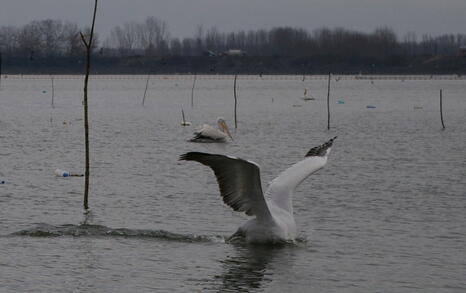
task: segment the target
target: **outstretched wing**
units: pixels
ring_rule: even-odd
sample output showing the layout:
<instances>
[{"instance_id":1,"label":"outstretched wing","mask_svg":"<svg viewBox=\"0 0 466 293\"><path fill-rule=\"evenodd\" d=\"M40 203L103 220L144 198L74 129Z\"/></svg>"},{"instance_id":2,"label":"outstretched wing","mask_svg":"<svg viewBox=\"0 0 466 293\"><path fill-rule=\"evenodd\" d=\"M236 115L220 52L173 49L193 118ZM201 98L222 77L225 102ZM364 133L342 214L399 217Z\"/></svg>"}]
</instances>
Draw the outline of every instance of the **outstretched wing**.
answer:
<instances>
[{"instance_id":1,"label":"outstretched wing","mask_svg":"<svg viewBox=\"0 0 466 293\"><path fill-rule=\"evenodd\" d=\"M244 212L248 215L254 215L259 219L263 219L271 217L269 209L263 195L260 178L260 171L258 165L252 162L235 157L197 152L190 152L180 156L180 160L196 161L209 167L214 171L224 203L228 205L236 211Z\"/></svg>"},{"instance_id":2,"label":"outstretched wing","mask_svg":"<svg viewBox=\"0 0 466 293\"><path fill-rule=\"evenodd\" d=\"M292 211L292 194L296 187L309 176L325 166L327 162L327 156L329 153L334 140L336 136L325 143L319 146L310 149L303 160L298 162L289 168L279 174L279 176L272 181L265 194L270 197L278 206L290 212Z\"/></svg>"}]
</instances>

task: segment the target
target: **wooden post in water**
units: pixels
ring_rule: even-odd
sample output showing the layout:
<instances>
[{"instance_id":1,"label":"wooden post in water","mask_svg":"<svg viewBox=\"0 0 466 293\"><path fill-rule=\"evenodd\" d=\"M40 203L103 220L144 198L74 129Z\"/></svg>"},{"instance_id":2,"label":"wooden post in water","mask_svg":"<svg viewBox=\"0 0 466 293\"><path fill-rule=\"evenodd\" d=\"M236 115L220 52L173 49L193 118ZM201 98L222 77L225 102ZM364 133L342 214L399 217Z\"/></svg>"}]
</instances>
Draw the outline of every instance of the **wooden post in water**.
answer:
<instances>
[{"instance_id":1,"label":"wooden post in water","mask_svg":"<svg viewBox=\"0 0 466 293\"><path fill-rule=\"evenodd\" d=\"M1 90L1 86L2 72L2 54L0 51L0 88Z\"/></svg>"},{"instance_id":2,"label":"wooden post in water","mask_svg":"<svg viewBox=\"0 0 466 293\"><path fill-rule=\"evenodd\" d=\"M150 72L147 77L146 82L144 94L142 102L142 106L146 105L145 104L146 93L147 93L150 76Z\"/></svg>"},{"instance_id":3,"label":"wooden post in water","mask_svg":"<svg viewBox=\"0 0 466 293\"><path fill-rule=\"evenodd\" d=\"M183 109L184 108L181 108L182 120L182 125L185 126L186 124L185 115Z\"/></svg>"},{"instance_id":4,"label":"wooden post in water","mask_svg":"<svg viewBox=\"0 0 466 293\"><path fill-rule=\"evenodd\" d=\"M234 81L234 101L235 99L234 108L234 115L235 129L237 129L237 99L236 90L237 78L237 74L235 74Z\"/></svg>"},{"instance_id":5,"label":"wooden post in water","mask_svg":"<svg viewBox=\"0 0 466 293\"><path fill-rule=\"evenodd\" d=\"M330 127L330 85L331 77L331 73L329 73L328 78L328 87L327 102L327 106L328 122L327 128L329 131Z\"/></svg>"},{"instance_id":6,"label":"wooden post in water","mask_svg":"<svg viewBox=\"0 0 466 293\"><path fill-rule=\"evenodd\" d=\"M444 130L445 128L445 127L443 119L443 106L442 99L443 101L442 89L440 89L440 113L441 123Z\"/></svg>"},{"instance_id":7,"label":"wooden post in water","mask_svg":"<svg viewBox=\"0 0 466 293\"><path fill-rule=\"evenodd\" d=\"M195 72L194 76L193 85L192 84L191 99L191 107L192 109L194 104L193 100L194 96L194 92L196 81L197 75Z\"/></svg>"},{"instance_id":8,"label":"wooden post in water","mask_svg":"<svg viewBox=\"0 0 466 293\"><path fill-rule=\"evenodd\" d=\"M95 4L94 9L91 29L88 41L81 31L80 35L83 43L84 43L86 50L86 65L85 69L84 90L84 98L83 102L84 110L84 118L85 140L85 177L84 198L83 205L86 212L88 212L89 208L88 202L89 188L90 165L89 144L89 130L88 107L88 85L90 70L90 59L92 49L94 32L95 22L98 0L95 0Z\"/></svg>"},{"instance_id":9,"label":"wooden post in water","mask_svg":"<svg viewBox=\"0 0 466 293\"><path fill-rule=\"evenodd\" d=\"M54 78L51 74L51 82L52 90L51 105L53 109L54 107Z\"/></svg>"}]
</instances>

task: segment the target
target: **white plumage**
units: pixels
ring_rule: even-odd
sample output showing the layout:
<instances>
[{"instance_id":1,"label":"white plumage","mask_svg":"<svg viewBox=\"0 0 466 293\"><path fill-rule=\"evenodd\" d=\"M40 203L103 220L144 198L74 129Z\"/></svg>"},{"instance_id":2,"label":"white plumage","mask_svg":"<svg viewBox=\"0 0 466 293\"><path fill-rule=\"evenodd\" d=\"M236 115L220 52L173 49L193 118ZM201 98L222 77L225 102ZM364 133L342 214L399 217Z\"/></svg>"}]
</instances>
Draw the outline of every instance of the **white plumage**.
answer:
<instances>
[{"instance_id":1,"label":"white plumage","mask_svg":"<svg viewBox=\"0 0 466 293\"><path fill-rule=\"evenodd\" d=\"M256 217L242 225L232 237L240 236L245 238L247 242L273 242L294 241L297 233L292 204L292 195L296 187L310 175L325 166L333 142L336 136L322 145L313 148L307 153L305 158L284 171L272 181L264 196L261 185L259 166L253 162L234 157L221 155L196 152L190 152L180 156L180 160L196 161L210 167L214 171L224 203L232 207L234 211L244 212L248 215Z\"/></svg>"},{"instance_id":2,"label":"white plumage","mask_svg":"<svg viewBox=\"0 0 466 293\"><path fill-rule=\"evenodd\" d=\"M233 139L230 133L227 125L225 121L221 116L217 120L218 129L206 124L201 125L194 133L194 137L189 141L194 142L226 142L229 136L233 141Z\"/></svg>"}]
</instances>

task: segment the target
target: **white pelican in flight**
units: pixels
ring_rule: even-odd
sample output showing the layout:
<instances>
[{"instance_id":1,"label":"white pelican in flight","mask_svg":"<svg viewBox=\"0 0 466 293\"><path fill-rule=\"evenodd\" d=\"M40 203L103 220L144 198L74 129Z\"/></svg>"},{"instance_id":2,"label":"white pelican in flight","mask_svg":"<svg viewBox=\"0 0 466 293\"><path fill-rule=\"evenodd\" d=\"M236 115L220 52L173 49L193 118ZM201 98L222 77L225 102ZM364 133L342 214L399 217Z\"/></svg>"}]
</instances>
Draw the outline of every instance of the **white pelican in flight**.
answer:
<instances>
[{"instance_id":1,"label":"white pelican in flight","mask_svg":"<svg viewBox=\"0 0 466 293\"><path fill-rule=\"evenodd\" d=\"M206 124L201 125L194 133L194 137L189 141L194 142L226 142L227 138L233 139L230 133L227 125L225 121L222 117L218 117L217 121L218 129Z\"/></svg>"},{"instance_id":2,"label":"white pelican in flight","mask_svg":"<svg viewBox=\"0 0 466 293\"><path fill-rule=\"evenodd\" d=\"M325 143L309 150L304 159L296 163L281 173L272 181L264 195L262 191L259 166L253 162L234 157L221 155L196 152L189 152L180 156L180 160L196 161L210 167L216 176L222 198L224 202L236 211L243 212L250 216L255 216L240 227L230 238L244 237L247 243L263 243L268 242L277 243L294 241L297 233L295 221L293 216L292 195L296 187L309 176L325 166L333 142L336 136Z\"/></svg>"}]
</instances>

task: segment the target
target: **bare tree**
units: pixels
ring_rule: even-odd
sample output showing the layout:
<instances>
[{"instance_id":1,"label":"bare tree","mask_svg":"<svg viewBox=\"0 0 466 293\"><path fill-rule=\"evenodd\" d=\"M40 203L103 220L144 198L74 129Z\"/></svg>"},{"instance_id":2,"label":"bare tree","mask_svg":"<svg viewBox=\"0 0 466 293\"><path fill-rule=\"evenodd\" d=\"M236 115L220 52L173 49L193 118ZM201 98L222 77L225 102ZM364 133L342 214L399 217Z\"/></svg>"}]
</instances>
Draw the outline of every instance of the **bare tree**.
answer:
<instances>
[{"instance_id":1,"label":"bare tree","mask_svg":"<svg viewBox=\"0 0 466 293\"><path fill-rule=\"evenodd\" d=\"M192 56L194 51L194 40L189 38L184 38L182 42L182 51L184 56Z\"/></svg>"},{"instance_id":2,"label":"bare tree","mask_svg":"<svg viewBox=\"0 0 466 293\"><path fill-rule=\"evenodd\" d=\"M203 48L204 38L204 30L203 25L198 25L195 37L195 47L196 55L201 55L204 50Z\"/></svg>"},{"instance_id":3,"label":"bare tree","mask_svg":"<svg viewBox=\"0 0 466 293\"><path fill-rule=\"evenodd\" d=\"M148 17L144 23L144 24L138 26L138 35L140 39L142 47L145 51L147 55L156 55L161 53L157 50L161 50L168 42L169 36L168 27L166 23L154 17Z\"/></svg>"},{"instance_id":4,"label":"bare tree","mask_svg":"<svg viewBox=\"0 0 466 293\"><path fill-rule=\"evenodd\" d=\"M121 55L126 55L138 46L138 24L134 22L126 23L121 27L117 26L111 31L110 38L112 42L119 50Z\"/></svg>"},{"instance_id":5,"label":"bare tree","mask_svg":"<svg viewBox=\"0 0 466 293\"><path fill-rule=\"evenodd\" d=\"M18 46L17 38L18 36L18 30L16 27L12 26L2 26L4 27L0 27L0 50L3 52L7 54L12 54L17 50Z\"/></svg>"},{"instance_id":6,"label":"bare tree","mask_svg":"<svg viewBox=\"0 0 466 293\"><path fill-rule=\"evenodd\" d=\"M170 42L170 51L171 55L178 56L182 55L183 51L182 49L182 45L179 39L177 38L173 38Z\"/></svg>"},{"instance_id":7,"label":"bare tree","mask_svg":"<svg viewBox=\"0 0 466 293\"><path fill-rule=\"evenodd\" d=\"M413 56L416 54L417 36L415 32L410 31L405 34L403 38L403 45L407 55Z\"/></svg>"},{"instance_id":8,"label":"bare tree","mask_svg":"<svg viewBox=\"0 0 466 293\"><path fill-rule=\"evenodd\" d=\"M63 43L65 54L72 57L75 56L79 56L83 55L84 51L79 35L79 30L77 25L72 23L65 23L63 29Z\"/></svg>"},{"instance_id":9,"label":"bare tree","mask_svg":"<svg viewBox=\"0 0 466 293\"><path fill-rule=\"evenodd\" d=\"M63 25L61 21L49 19L37 22L40 33L42 41L42 51L44 55L48 57L61 54L63 52L62 48L62 39Z\"/></svg>"},{"instance_id":10,"label":"bare tree","mask_svg":"<svg viewBox=\"0 0 466 293\"><path fill-rule=\"evenodd\" d=\"M408 58L419 56L423 58L439 54L452 56L457 54L458 48L466 44L466 34L445 34L437 36L426 34L418 38L414 32L406 33L400 40L390 27L380 27L370 33L355 31L342 28L320 28L311 33L301 28L283 27L276 27L269 30L255 30L224 33L213 27L206 30L200 24L192 37L180 39L170 37L167 24L154 17L148 17L143 23L131 22L113 28L105 44L118 49L121 55L144 53L149 56L197 56L206 51L222 52L231 49L241 49L254 56L271 56L275 55L299 57L313 57L315 61L299 62L294 66L300 66L298 70L305 70L313 63L321 64L326 63L358 64L367 65L379 63L392 65L396 62L406 62ZM81 56L85 50L79 39L79 31L83 31L76 24L55 20L48 19L40 21L33 21L21 27L0 27L0 49L6 56L37 57L68 56L72 57ZM94 34L92 49L98 47L98 36ZM91 29L86 29L86 36Z\"/></svg>"},{"instance_id":11,"label":"bare tree","mask_svg":"<svg viewBox=\"0 0 466 293\"><path fill-rule=\"evenodd\" d=\"M217 51L221 50L222 46L221 41L221 36L218 31L216 27L211 27L207 32L205 36L205 39L204 43L205 49L210 50Z\"/></svg>"},{"instance_id":12,"label":"bare tree","mask_svg":"<svg viewBox=\"0 0 466 293\"><path fill-rule=\"evenodd\" d=\"M37 22L33 22L24 26L19 32L17 37L18 49L18 53L29 54L31 58L36 54L39 54L41 49L41 36L39 28Z\"/></svg>"}]
</instances>

